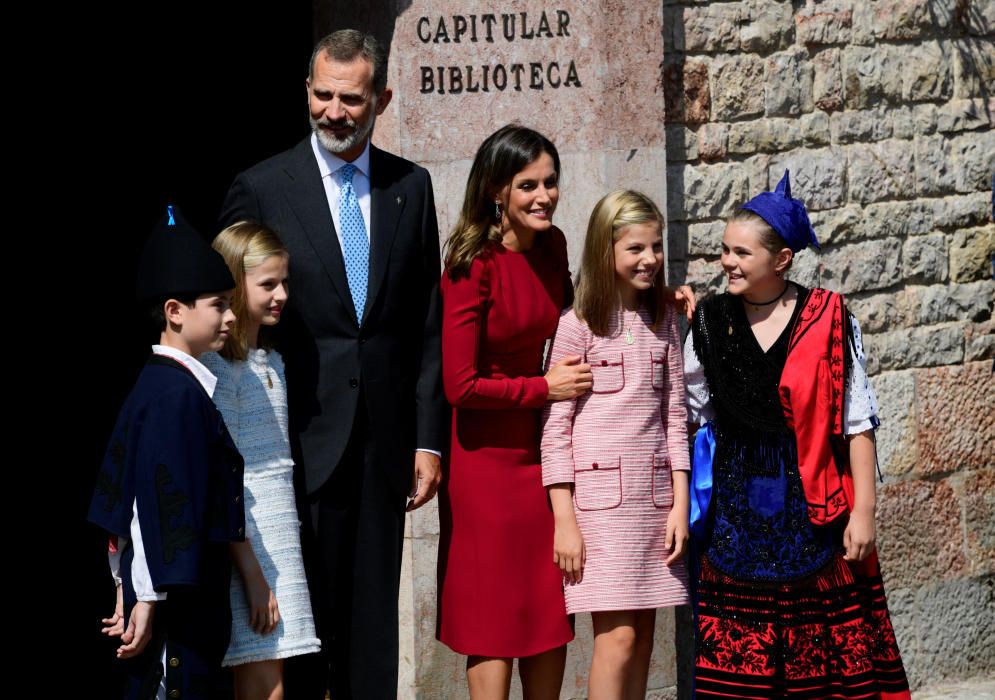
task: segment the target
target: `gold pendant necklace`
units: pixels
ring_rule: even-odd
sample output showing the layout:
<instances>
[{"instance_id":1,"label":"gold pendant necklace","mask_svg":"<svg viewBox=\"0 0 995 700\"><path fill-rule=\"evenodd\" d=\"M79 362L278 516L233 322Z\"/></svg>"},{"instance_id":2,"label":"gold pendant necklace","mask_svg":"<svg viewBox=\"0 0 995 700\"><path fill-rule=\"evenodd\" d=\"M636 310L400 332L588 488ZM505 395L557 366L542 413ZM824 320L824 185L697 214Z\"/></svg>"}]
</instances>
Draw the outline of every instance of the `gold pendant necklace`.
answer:
<instances>
[{"instance_id":1,"label":"gold pendant necklace","mask_svg":"<svg viewBox=\"0 0 995 700\"><path fill-rule=\"evenodd\" d=\"M634 345L634 337L632 331L632 326L635 320L638 315L638 307L633 315L632 322L631 320L625 332L624 340L627 345Z\"/></svg>"}]
</instances>

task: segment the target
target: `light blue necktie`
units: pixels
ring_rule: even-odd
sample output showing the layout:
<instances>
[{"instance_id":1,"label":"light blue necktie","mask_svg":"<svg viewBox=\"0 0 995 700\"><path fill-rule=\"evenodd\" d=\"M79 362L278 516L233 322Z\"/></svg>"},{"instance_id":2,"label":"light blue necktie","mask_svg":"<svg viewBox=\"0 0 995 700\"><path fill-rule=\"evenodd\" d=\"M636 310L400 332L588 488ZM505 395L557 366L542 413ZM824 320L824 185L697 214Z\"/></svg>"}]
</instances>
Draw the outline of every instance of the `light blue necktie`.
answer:
<instances>
[{"instance_id":1,"label":"light blue necktie","mask_svg":"<svg viewBox=\"0 0 995 700\"><path fill-rule=\"evenodd\" d=\"M353 177L357 168L351 164L346 164L340 168L341 177L340 222L344 258L347 278L351 295L354 303L357 321L361 323L367 293L369 258L369 242L363 217L353 185Z\"/></svg>"}]
</instances>

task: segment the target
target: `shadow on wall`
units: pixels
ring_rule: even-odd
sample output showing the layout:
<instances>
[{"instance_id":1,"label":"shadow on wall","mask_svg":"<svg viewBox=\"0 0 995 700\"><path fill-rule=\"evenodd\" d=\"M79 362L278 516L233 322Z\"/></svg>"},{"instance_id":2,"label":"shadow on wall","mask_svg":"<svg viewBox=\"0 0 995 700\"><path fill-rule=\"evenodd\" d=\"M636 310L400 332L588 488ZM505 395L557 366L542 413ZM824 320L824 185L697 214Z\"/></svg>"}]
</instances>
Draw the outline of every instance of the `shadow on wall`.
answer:
<instances>
[{"instance_id":1,"label":"shadow on wall","mask_svg":"<svg viewBox=\"0 0 995 700\"><path fill-rule=\"evenodd\" d=\"M684 283L687 279L689 234L684 205L685 187L683 167L671 167L671 153L684 150L683 140L686 132L682 125L700 124L709 121L710 99L707 70L703 65L687 62L685 54L677 48L685 46L685 31L682 7L662 2L663 8L664 55L661 65L664 90L667 164L666 173L666 195L665 212L668 236L669 283L675 285ZM678 645L678 677L688 679L684 674L690 662L679 655L682 646ZM677 628L679 636L682 628L679 617ZM679 139L681 143L672 143L672 139Z\"/></svg>"},{"instance_id":2,"label":"shadow on wall","mask_svg":"<svg viewBox=\"0 0 995 700\"><path fill-rule=\"evenodd\" d=\"M315 42L329 33L342 29L357 29L374 35L379 42L389 50L392 45L395 21L397 17L411 7L411 0L366 0L359 2L337 0L316 0L313 4L313 29L315 33Z\"/></svg>"},{"instance_id":3,"label":"shadow on wall","mask_svg":"<svg viewBox=\"0 0 995 700\"><path fill-rule=\"evenodd\" d=\"M978 35L983 33L987 22L980 9L981 2L973 0L955 0L953 6L939 0L928 2L927 9L933 26L947 26L953 50L957 54L954 64L959 67L962 76L972 76L982 97L983 108L990 122L992 116L989 100L992 96L989 92L987 83L981 76L991 76L995 71L991 54L986 53L982 48L987 40Z\"/></svg>"}]
</instances>

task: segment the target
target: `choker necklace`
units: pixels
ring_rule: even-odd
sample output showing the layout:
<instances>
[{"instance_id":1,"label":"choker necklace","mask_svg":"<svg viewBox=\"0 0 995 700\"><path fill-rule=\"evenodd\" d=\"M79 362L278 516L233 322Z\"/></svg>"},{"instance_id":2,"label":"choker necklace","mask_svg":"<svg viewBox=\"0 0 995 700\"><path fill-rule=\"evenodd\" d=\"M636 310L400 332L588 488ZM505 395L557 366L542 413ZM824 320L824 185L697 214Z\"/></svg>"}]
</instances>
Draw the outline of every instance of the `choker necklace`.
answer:
<instances>
[{"instance_id":1,"label":"choker necklace","mask_svg":"<svg viewBox=\"0 0 995 700\"><path fill-rule=\"evenodd\" d=\"M769 301L763 302L752 302L745 298L745 295L743 298L745 303L749 304L755 307L760 307L770 305L776 302L782 298L790 285L786 282L784 287L780 293L773 299Z\"/></svg>"}]
</instances>

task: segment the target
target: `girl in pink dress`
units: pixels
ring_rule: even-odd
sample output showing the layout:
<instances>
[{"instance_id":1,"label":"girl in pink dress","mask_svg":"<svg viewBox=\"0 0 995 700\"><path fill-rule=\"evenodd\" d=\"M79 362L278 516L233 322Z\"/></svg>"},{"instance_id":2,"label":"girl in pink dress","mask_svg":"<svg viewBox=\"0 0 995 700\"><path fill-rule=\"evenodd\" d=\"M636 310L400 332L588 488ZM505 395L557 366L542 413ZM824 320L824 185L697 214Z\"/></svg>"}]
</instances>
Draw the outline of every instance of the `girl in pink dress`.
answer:
<instances>
[{"instance_id":1,"label":"girl in pink dress","mask_svg":"<svg viewBox=\"0 0 995 700\"><path fill-rule=\"evenodd\" d=\"M574 306L561 316L548 361L553 364L568 356L582 356L593 372L593 389L576 399L546 404L541 445L543 484L547 487L555 518L553 555L564 577L567 612L591 612L595 638L588 688L590 698L641 698L645 695L657 608L689 602L687 573L682 559L688 536L688 457L683 363L676 311L665 300L662 215L651 200L637 191L616 191L604 197L594 208L589 223Z\"/></svg>"}]
</instances>

